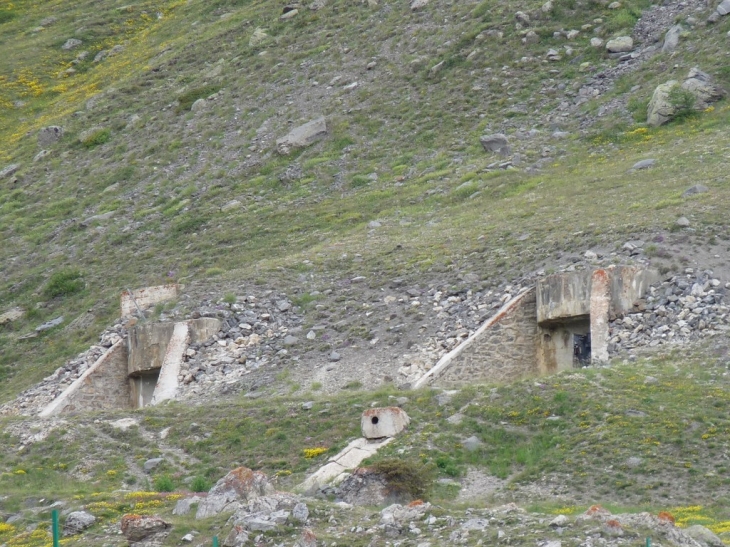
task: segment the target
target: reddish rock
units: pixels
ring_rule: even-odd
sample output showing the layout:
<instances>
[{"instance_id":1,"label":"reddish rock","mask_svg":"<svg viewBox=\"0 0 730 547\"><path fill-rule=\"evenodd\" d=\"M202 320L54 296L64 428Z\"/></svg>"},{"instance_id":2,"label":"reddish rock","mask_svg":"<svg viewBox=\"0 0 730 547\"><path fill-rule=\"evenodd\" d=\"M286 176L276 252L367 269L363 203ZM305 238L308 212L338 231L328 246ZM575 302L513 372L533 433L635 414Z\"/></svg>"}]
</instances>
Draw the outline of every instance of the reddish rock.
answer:
<instances>
[{"instance_id":1,"label":"reddish rock","mask_svg":"<svg viewBox=\"0 0 730 547\"><path fill-rule=\"evenodd\" d=\"M196 515L197 519L210 517L225 511L235 511L242 503L255 498L274 493L274 488L269 484L267 476L263 473L242 467L233 470L220 480L216 484L209 492L207 498L200 503Z\"/></svg>"},{"instance_id":2,"label":"reddish rock","mask_svg":"<svg viewBox=\"0 0 730 547\"><path fill-rule=\"evenodd\" d=\"M122 517L121 522L121 528L122 534L126 537L129 542L138 542L155 535L165 533L171 528L171 525L160 518L155 516L142 516L134 514L127 514Z\"/></svg>"}]
</instances>

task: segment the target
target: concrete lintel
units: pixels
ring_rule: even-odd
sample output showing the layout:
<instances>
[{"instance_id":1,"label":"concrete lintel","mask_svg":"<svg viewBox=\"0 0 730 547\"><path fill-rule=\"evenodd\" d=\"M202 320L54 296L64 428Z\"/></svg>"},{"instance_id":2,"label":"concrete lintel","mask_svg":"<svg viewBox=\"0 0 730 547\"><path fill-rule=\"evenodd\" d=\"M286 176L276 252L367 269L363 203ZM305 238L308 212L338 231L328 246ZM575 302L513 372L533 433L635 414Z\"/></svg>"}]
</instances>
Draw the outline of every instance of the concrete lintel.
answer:
<instances>
[{"instance_id":1,"label":"concrete lintel","mask_svg":"<svg viewBox=\"0 0 730 547\"><path fill-rule=\"evenodd\" d=\"M441 375L449 366L456 357L466 350L482 336L484 332L503 319L509 312L520 304L522 300L530 294L530 289L526 288L519 294L503 305L496 314L491 317L470 337L440 359L433 368L428 371L414 383L413 389L418 389L429 384Z\"/></svg>"},{"instance_id":2,"label":"concrete lintel","mask_svg":"<svg viewBox=\"0 0 730 547\"><path fill-rule=\"evenodd\" d=\"M66 406L70 403L72 398L84 384L87 379L106 363L109 359L113 358L116 352L123 350L123 345L127 341L122 339L114 344L92 365L57 397L50 403L39 413L39 417L48 417L59 414L63 411Z\"/></svg>"}]
</instances>

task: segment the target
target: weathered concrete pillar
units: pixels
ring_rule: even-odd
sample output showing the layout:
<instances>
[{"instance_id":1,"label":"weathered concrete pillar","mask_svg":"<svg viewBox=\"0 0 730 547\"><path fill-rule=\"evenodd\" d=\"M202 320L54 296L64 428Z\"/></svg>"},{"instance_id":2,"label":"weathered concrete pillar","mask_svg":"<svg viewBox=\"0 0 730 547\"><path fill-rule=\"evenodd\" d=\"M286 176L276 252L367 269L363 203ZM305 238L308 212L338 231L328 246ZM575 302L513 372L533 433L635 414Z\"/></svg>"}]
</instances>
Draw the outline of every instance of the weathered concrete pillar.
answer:
<instances>
[{"instance_id":1,"label":"weathered concrete pillar","mask_svg":"<svg viewBox=\"0 0 730 547\"><path fill-rule=\"evenodd\" d=\"M607 362L609 358L608 351L609 329L609 313L611 302L611 277L610 273L604 269L599 269L593 272L591 280L590 313L591 355L591 361L595 363L602 363Z\"/></svg>"}]
</instances>

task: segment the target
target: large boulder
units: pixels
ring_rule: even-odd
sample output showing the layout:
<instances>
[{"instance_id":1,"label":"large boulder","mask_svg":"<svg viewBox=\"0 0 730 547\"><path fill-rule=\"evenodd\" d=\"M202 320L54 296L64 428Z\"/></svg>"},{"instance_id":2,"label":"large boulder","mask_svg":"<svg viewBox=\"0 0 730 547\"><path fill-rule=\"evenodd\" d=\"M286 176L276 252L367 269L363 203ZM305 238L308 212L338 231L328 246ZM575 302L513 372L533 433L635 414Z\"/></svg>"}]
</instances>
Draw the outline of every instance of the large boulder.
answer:
<instances>
[{"instance_id":1,"label":"large boulder","mask_svg":"<svg viewBox=\"0 0 730 547\"><path fill-rule=\"evenodd\" d=\"M20 168L20 164L11 164L0 170L0 180L7 178L15 174Z\"/></svg>"},{"instance_id":2,"label":"large boulder","mask_svg":"<svg viewBox=\"0 0 730 547\"><path fill-rule=\"evenodd\" d=\"M663 44L662 48L662 52L667 53L671 53L677 48L681 34L683 31L683 27L680 25L674 25L669 29L665 35Z\"/></svg>"},{"instance_id":3,"label":"large boulder","mask_svg":"<svg viewBox=\"0 0 730 547\"><path fill-rule=\"evenodd\" d=\"M724 97L725 93L721 88L714 83L710 75L695 67L690 70L686 80L682 83L682 88L690 92L696 98L695 108L699 110L704 110L713 103Z\"/></svg>"},{"instance_id":4,"label":"large boulder","mask_svg":"<svg viewBox=\"0 0 730 547\"><path fill-rule=\"evenodd\" d=\"M659 126L672 120L679 112L681 105L672 100L673 91L678 87L691 95L694 99L693 109L698 110L704 110L711 104L724 97L725 91L714 83L710 76L695 67L690 70L686 79L680 84L674 79L659 85L654 92L647 109L647 123L651 126Z\"/></svg>"},{"instance_id":5,"label":"large boulder","mask_svg":"<svg viewBox=\"0 0 730 547\"><path fill-rule=\"evenodd\" d=\"M277 150L280 154L285 155L289 154L293 149L307 147L323 137L327 134L327 127L325 117L320 117L305 124L295 128L290 133L276 141Z\"/></svg>"},{"instance_id":6,"label":"large boulder","mask_svg":"<svg viewBox=\"0 0 730 547\"><path fill-rule=\"evenodd\" d=\"M676 108L670 100L670 92L680 84L675 80L671 80L657 86L654 92L647 108L647 123L651 126L658 126L668 122L676 115Z\"/></svg>"},{"instance_id":7,"label":"large boulder","mask_svg":"<svg viewBox=\"0 0 730 547\"><path fill-rule=\"evenodd\" d=\"M75 511L68 515L64 524L63 533L64 536L74 535L80 533L94 524L96 520L96 517L85 511Z\"/></svg>"},{"instance_id":8,"label":"large boulder","mask_svg":"<svg viewBox=\"0 0 730 547\"><path fill-rule=\"evenodd\" d=\"M684 532L703 547L722 547L726 544L719 537L706 527L699 525L694 525L685 529Z\"/></svg>"},{"instance_id":9,"label":"large boulder","mask_svg":"<svg viewBox=\"0 0 730 547\"><path fill-rule=\"evenodd\" d=\"M510 150L508 139L504 134L498 133L498 134L486 135L480 136L480 143L486 152L499 152L500 154L507 155Z\"/></svg>"},{"instance_id":10,"label":"large boulder","mask_svg":"<svg viewBox=\"0 0 730 547\"><path fill-rule=\"evenodd\" d=\"M207 498L200 503L196 514L196 519L206 518L224 512L232 512L237 510L242 504L258 497L274 493L274 488L269 484L267 476L263 473L242 467L233 470L217 482L209 492Z\"/></svg>"},{"instance_id":11,"label":"large boulder","mask_svg":"<svg viewBox=\"0 0 730 547\"><path fill-rule=\"evenodd\" d=\"M172 526L160 518L155 516L142 516L134 514L127 514L122 517L121 524L121 530L126 539L131 543L143 541L155 536L166 534Z\"/></svg>"},{"instance_id":12,"label":"large boulder","mask_svg":"<svg viewBox=\"0 0 730 547\"><path fill-rule=\"evenodd\" d=\"M609 40L606 44L606 50L610 53L624 53L632 51L634 46L633 39L629 36L621 36Z\"/></svg>"}]
</instances>

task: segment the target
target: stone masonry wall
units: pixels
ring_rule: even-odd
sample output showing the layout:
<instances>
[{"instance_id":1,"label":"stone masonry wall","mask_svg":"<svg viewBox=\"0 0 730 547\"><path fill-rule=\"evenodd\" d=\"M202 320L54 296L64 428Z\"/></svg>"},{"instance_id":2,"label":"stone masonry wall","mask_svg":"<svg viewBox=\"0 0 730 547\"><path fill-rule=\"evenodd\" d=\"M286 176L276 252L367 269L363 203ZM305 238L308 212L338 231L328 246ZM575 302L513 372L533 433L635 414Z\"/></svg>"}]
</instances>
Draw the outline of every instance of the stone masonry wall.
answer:
<instances>
[{"instance_id":1,"label":"stone masonry wall","mask_svg":"<svg viewBox=\"0 0 730 547\"><path fill-rule=\"evenodd\" d=\"M109 353L102 357L103 361L83 379L75 392L69 396L64 406L57 410L61 413L82 412L95 410L131 408L130 389L127 373L127 361L128 355L126 343L122 342L115 346Z\"/></svg>"},{"instance_id":2,"label":"stone masonry wall","mask_svg":"<svg viewBox=\"0 0 730 547\"><path fill-rule=\"evenodd\" d=\"M491 326L478 336L471 344L458 354L435 380L433 384L444 387L463 385L475 382L493 382L500 383L512 381L528 376L540 374L537 364L538 331L536 316L536 297L534 288L527 291L514 306L502 311Z\"/></svg>"}]
</instances>

